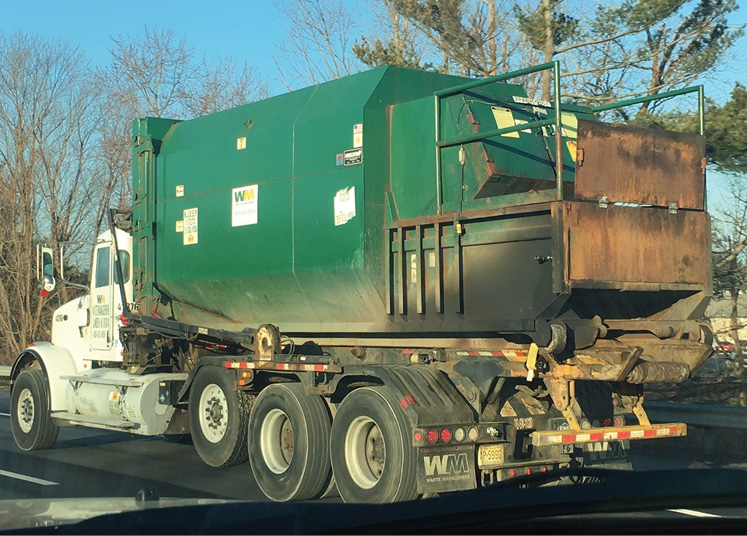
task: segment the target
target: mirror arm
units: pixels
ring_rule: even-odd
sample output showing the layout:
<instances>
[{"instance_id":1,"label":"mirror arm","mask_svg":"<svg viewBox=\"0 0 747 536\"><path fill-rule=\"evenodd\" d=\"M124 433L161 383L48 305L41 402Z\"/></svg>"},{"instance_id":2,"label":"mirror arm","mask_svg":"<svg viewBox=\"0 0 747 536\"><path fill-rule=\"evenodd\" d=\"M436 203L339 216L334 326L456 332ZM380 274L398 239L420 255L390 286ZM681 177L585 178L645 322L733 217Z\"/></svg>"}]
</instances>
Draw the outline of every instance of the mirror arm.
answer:
<instances>
[{"instance_id":1,"label":"mirror arm","mask_svg":"<svg viewBox=\"0 0 747 536\"><path fill-rule=\"evenodd\" d=\"M92 294L89 286L76 283L66 280L64 276L64 251L65 245L74 244L85 244L85 242L66 242L60 244L60 281L65 284L72 287L81 289L86 290L88 294Z\"/></svg>"}]
</instances>

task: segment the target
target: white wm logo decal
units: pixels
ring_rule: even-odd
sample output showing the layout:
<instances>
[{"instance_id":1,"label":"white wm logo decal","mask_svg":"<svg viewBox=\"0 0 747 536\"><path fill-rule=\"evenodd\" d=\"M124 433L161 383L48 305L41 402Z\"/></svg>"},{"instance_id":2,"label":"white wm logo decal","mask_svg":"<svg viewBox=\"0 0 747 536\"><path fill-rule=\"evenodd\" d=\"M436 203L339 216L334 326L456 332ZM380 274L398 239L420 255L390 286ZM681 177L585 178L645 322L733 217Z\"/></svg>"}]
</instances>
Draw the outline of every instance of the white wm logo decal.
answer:
<instances>
[{"instance_id":1,"label":"white wm logo decal","mask_svg":"<svg viewBox=\"0 0 747 536\"><path fill-rule=\"evenodd\" d=\"M457 454L450 454L430 456L424 456L425 472L426 476L441 475L459 473L465 473L469 471L469 467L467 453L461 453Z\"/></svg>"}]
</instances>

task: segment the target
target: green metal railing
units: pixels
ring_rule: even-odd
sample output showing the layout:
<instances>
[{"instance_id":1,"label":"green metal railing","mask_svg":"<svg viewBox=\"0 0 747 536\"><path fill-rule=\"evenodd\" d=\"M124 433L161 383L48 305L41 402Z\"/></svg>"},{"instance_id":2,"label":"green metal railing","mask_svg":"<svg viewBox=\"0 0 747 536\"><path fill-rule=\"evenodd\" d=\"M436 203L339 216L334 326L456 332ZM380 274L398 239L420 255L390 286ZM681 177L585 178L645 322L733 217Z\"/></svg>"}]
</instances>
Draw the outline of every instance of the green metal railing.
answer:
<instances>
[{"instance_id":1,"label":"green metal railing","mask_svg":"<svg viewBox=\"0 0 747 536\"><path fill-rule=\"evenodd\" d=\"M523 130L551 125L555 126L556 154L555 158L556 186L556 200L563 200L562 122L559 61L554 61L471 82L434 92L435 104L435 128L437 193L439 214L443 209L443 202L441 156L442 149ZM533 121L512 126L441 141L441 99L476 88L549 69L553 70L554 95L553 102L554 118ZM649 96L634 98L598 106L592 108L592 112L600 112L696 92L698 93L698 103L699 135L705 135L704 100L703 86L699 85Z\"/></svg>"},{"instance_id":2,"label":"green metal railing","mask_svg":"<svg viewBox=\"0 0 747 536\"><path fill-rule=\"evenodd\" d=\"M562 182L562 148L560 94L560 74L558 61L554 61L467 83L457 86L434 92L435 104L435 125L437 192L439 211L441 213L443 205L441 155L441 149L522 130L550 125L555 125L556 153L556 160L555 165L556 177L557 199L562 200L563 193ZM538 120L504 128L448 140L441 140L441 99L456 94L472 89L549 69L553 69L554 87L553 107L555 112L553 119Z\"/></svg>"},{"instance_id":3,"label":"green metal railing","mask_svg":"<svg viewBox=\"0 0 747 536\"><path fill-rule=\"evenodd\" d=\"M698 92L698 104L699 134L704 136L705 132L704 103L704 92L702 84L682 89L665 92L654 95L629 99L604 105L597 106L592 108L592 112L598 112L610 110L647 102L664 99L681 95Z\"/></svg>"}]
</instances>

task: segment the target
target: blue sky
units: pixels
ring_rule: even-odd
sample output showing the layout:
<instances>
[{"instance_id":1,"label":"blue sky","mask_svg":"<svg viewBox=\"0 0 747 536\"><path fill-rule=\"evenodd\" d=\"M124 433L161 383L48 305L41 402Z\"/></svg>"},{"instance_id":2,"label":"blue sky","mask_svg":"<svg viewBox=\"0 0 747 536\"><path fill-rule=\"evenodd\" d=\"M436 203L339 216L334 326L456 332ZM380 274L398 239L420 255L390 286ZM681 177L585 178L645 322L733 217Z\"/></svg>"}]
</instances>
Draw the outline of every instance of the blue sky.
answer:
<instances>
[{"instance_id":1,"label":"blue sky","mask_svg":"<svg viewBox=\"0 0 747 536\"><path fill-rule=\"evenodd\" d=\"M78 45L95 65L105 65L109 60L109 50L112 46L110 36L127 35L133 36L142 35L145 26L161 29L171 28L177 36L186 36L188 45L193 48L198 58L205 57L210 61L229 55L241 62L245 61L257 70L261 77L268 83L271 94L277 94L285 91L273 59L279 52L277 47L285 37L286 27L285 19L272 0L214 0L209 2L189 0L153 0L146 2L63 0L0 0L0 32L9 33L17 31L64 39L73 45ZM729 51L729 60L715 77L700 81L705 84L706 94L720 102L727 100L735 80L747 85L747 35ZM709 174L709 196L717 204L725 178L712 170ZM747 6L741 5L730 21L735 25L747 23ZM350 0L350 6L366 6L366 0Z\"/></svg>"},{"instance_id":2,"label":"blue sky","mask_svg":"<svg viewBox=\"0 0 747 536\"><path fill-rule=\"evenodd\" d=\"M282 15L271 1L236 0L228 1L153 0L145 2L62 0L0 0L0 31L6 33L17 31L64 39L73 45L79 45L94 64L103 65L108 62L112 42L110 36L126 35L141 36L145 27L162 29L171 28L177 36L185 36L189 46L193 48L197 57L205 56L210 61L229 55L256 68L272 85L274 92L282 91L282 86L271 83L277 72L271 56L277 53L276 45L285 35L285 27Z\"/></svg>"},{"instance_id":3,"label":"blue sky","mask_svg":"<svg viewBox=\"0 0 747 536\"><path fill-rule=\"evenodd\" d=\"M271 0L214 0L209 2L189 0L153 0L146 2L63 0L0 0L0 32L9 33L16 31L60 38L80 47L95 64L106 65L112 44L109 36L126 35L142 35L145 24L152 28L171 28L177 36L185 36L198 57L205 56L209 61L228 55L255 68L268 83L273 94L285 91L279 79L273 57L278 54L277 46L284 39L286 24L282 15ZM730 53L731 59L717 77L705 81L707 94L719 100L727 98L734 81L747 82L747 37L743 37L740 42ZM742 5L731 21L735 24L747 23L747 6ZM365 0L350 0L351 5L365 6Z\"/></svg>"}]
</instances>

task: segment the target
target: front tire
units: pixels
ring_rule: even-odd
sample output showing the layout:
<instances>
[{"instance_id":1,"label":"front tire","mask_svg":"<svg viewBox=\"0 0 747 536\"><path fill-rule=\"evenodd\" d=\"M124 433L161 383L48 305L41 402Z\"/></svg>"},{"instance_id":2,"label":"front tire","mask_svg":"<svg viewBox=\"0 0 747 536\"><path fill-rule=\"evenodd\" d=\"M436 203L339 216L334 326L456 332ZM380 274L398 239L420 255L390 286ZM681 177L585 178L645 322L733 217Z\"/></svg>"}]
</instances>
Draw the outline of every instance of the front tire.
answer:
<instances>
[{"instance_id":1,"label":"front tire","mask_svg":"<svg viewBox=\"0 0 747 536\"><path fill-rule=\"evenodd\" d=\"M329 459L329 441L331 420L327 406L321 397L306 394L302 384L295 383L269 385L258 396L251 414L249 424L249 457L254 477L263 493L269 498L275 501L308 500L320 497L330 485L332 471Z\"/></svg>"},{"instance_id":2,"label":"front tire","mask_svg":"<svg viewBox=\"0 0 747 536\"><path fill-rule=\"evenodd\" d=\"M243 463L248 459L247 448L247 425L251 404L251 397L245 393L238 391L236 383L232 381L231 375L220 368L213 366L205 366L198 371L190 390L189 405L190 430L195 448L204 462L213 467L227 467Z\"/></svg>"},{"instance_id":3,"label":"front tire","mask_svg":"<svg viewBox=\"0 0 747 536\"><path fill-rule=\"evenodd\" d=\"M52 447L56 441L60 428L55 424L50 415L49 395L43 373L36 369L23 370L14 382L11 397L11 428L14 439L19 448L26 451L46 449Z\"/></svg>"},{"instance_id":4,"label":"front tire","mask_svg":"<svg viewBox=\"0 0 747 536\"><path fill-rule=\"evenodd\" d=\"M351 392L340 404L331 429L331 461L338 490L343 501L353 503L385 503L411 500L417 498L416 475L416 452L410 441L409 424L403 410L386 389L379 387L364 387Z\"/></svg>"}]
</instances>

